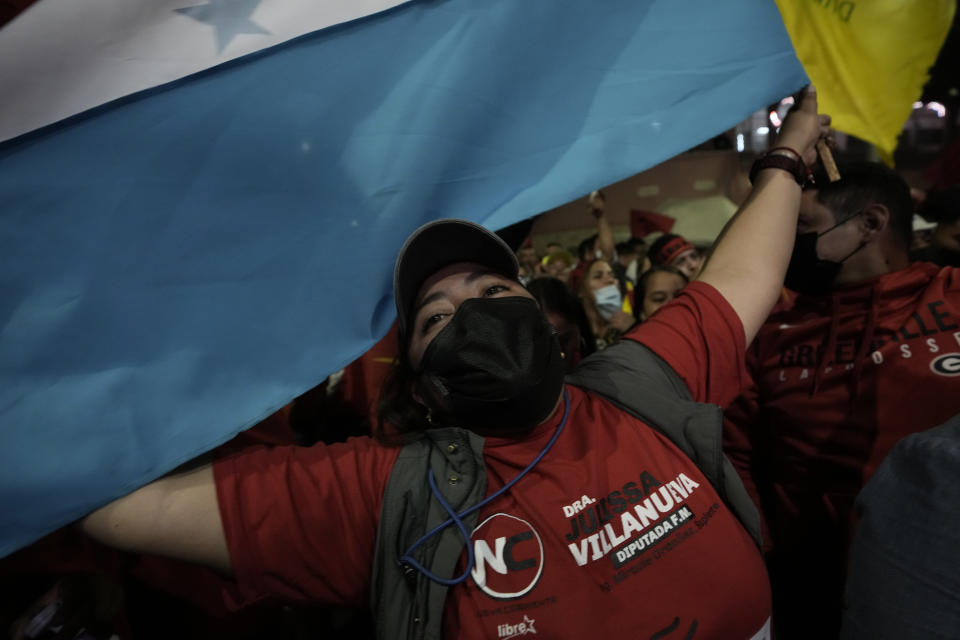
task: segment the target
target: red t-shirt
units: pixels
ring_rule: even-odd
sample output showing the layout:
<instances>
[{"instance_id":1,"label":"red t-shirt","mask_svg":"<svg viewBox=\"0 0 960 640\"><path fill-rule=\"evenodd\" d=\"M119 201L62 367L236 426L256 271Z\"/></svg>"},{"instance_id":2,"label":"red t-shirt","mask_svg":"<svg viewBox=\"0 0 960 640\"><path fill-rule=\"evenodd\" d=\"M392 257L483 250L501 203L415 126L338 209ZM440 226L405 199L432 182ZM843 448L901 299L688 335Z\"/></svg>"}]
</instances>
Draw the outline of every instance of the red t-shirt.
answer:
<instances>
[{"instance_id":1,"label":"red t-shirt","mask_svg":"<svg viewBox=\"0 0 960 640\"><path fill-rule=\"evenodd\" d=\"M565 429L550 452L512 489L483 509L472 537L476 560L471 577L450 591L444 625L447 638L512 638L534 633L549 637L577 637L606 632L624 633L631 637L766 638L770 611L769 588L762 559L753 542L694 464L665 437L597 396L569 386L570 414ZM214 465L221 512L241 596L247 600L269 596L336 603L366 605L381 497L398 451L362 438L344 444L300 449L260 450L228 457ZM710 286L696 282L672 303L627 335L657 351L687 383L697 401L725 403L737 394L743 374L744 338L741 323L724 299ZM484 450L490 494L507 483L540 452L559 424L560 412L522 439L487 438Z\"/></svg>"}]
</instances>

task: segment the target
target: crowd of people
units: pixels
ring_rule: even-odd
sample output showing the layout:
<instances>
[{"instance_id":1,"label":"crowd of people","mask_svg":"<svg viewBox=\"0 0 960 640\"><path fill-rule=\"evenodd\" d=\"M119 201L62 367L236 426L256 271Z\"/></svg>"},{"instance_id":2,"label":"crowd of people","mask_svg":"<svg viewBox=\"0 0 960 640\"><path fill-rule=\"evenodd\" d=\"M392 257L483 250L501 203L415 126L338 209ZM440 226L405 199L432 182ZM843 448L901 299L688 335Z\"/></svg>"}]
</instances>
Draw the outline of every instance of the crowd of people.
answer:
<instances>
[{"instance_id":1,"label":"crowd of people","mask_svg":"<svg viewBox=\"0 0 960 640\"><path fill-rule=\"evenodd\" d=\"M561 282L572 302L567 313L560 321L564 326L584 315L588 321L589 337L582 326L579 333L584 340L572 356L576 359L614 343L636 323L645 321L659 308L676 297L680 290L697 276L705 260L702 252L681 236L674 234L660 234L648 247L645 238L633 237L615 244L607 218L605 198L601 192L594 192L588 198L588 208L597 226L597 232L583 240L577 248L578 257L558 243L546 243L546 253L538 255L531 243L518 249L519 279L530 291L559 288L552 281ZM589 341L589 350L584 354L585 341ZM549 304L544 309L553 309Z\"/></svg>"},{"instance_id":2,"label":"crowd of people","mask_svg":"<svg viewBox=\"0 0 960 640\"><path fill-rule=\"evenodd\" d=\"M39 556L68 575L38 592L10 593L11 638L140 636L457 638L576 637L613 632L629 638L960 638L960 588L948 568L960 561L956 506L960 454L955 416L960 412L960 270L955 267L960 209L956 189L938 192L919 205L898 173L874 162L842 166L839 181L813 171L817 143L829 139L829 117L818 114L812 90L785 120L776 147L758 159L752 173L754 190L713 247L703 251L675 233L614 243L603 193L590 193L586 208L597 231L574 248L509 241L461 219L435 221L415 231L399 251L394 279L398 324L369 354L241 439L95 512L81 522L11 559L21 577ZM913 218L918 206L941 225L934 250L911 255ZM174 612L170 593L191 604L152 631L135 619L146 598ZM891 610L889 599L901 587L925 594Z\"/></svg>"}]
</instances>

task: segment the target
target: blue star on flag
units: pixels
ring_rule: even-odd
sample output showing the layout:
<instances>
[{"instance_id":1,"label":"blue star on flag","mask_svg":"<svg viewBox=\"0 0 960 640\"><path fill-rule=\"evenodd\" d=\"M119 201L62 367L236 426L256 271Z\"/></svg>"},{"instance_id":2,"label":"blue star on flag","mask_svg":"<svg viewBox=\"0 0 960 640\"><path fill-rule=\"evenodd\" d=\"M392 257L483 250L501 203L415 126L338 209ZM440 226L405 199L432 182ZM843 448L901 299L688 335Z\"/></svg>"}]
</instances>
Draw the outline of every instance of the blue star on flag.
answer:
<instances>
[{"instance_id":1,"label":"blue star on flag","mask_svg":"<svg viewBox=\"0 0 960 640\"><path fill-rule=\"evenodd\" d=\"M262 0L211 0L206 4L176 9L174 10L197 21L211 25L214 29L217 42L218 54L222 52L238 34L251 34L270 35L268 31L248 18L259 5Z\"/></svg>"}]
</instances>

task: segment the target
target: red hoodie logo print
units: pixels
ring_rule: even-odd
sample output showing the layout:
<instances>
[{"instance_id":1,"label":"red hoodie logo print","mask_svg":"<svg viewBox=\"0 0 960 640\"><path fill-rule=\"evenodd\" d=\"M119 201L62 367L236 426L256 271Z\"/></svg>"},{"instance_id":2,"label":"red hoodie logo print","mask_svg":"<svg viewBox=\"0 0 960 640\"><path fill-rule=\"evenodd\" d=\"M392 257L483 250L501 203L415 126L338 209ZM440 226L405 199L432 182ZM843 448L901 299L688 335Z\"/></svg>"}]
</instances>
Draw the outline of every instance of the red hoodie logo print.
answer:
<instances>
[{"instance_id":1,"label":"red hoodie logo print","mask_svg":"<svg viewBox=\"0 0 960 640\"><path fill-rule=\"evenodd\" d=\"M932 372L938 375L950 377L960 376L960 353L948 353L938 357L930 363L930 368Z\"/></svg>"}]
</instances>

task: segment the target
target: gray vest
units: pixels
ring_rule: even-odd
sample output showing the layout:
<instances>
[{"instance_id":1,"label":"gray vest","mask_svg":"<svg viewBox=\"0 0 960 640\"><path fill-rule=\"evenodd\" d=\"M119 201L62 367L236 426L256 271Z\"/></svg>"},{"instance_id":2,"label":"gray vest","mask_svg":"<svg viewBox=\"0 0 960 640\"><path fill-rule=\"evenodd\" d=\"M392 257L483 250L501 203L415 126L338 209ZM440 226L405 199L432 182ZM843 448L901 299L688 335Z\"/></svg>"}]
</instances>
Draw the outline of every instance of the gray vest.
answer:
<instances>
[{"instance_id":1,"label":"gray vest","mask_svg":"<svg viewBox=\"0 0 960 640\"><path fill-rule=\"evenodd\" d=\"M442 637L442 615L448 587L434 582L413 569L402 567L398 558L425 533L446 520L449 516L432 496L425 477L432 468L440 490L453 509L460 513L486 496L486 471L483 456L483 437L460 428L444 428L427 431L422 438L405 446L394 466L383 496L372 574L371 605L379 638L398 638L438 640ZM722 412L718 406L694 402L685 384L661 358L639 343L626 339L584 360L566 382L599 395L668 437L696 464L760 546L760 516L732 466L722 452ZM414 555L419 563L441 577L452 578L466 542L456 526L449 526L418 548ZM478 512L463 519L468 532L476 528Z\"/></svg>"}]
</instances>

